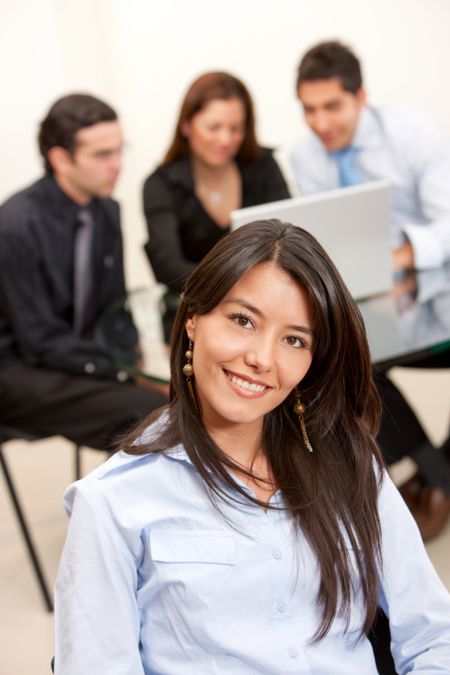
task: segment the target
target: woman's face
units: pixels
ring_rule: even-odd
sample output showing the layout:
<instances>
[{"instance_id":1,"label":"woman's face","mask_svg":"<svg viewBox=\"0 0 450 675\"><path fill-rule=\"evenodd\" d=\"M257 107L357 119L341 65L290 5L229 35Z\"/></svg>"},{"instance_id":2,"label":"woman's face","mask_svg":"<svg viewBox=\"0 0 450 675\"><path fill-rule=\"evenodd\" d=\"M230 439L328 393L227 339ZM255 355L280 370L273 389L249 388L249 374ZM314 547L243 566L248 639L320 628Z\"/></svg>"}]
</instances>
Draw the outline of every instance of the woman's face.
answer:
<instances>
[{"instance_id":1,"label":"woman's face","mask_svg":"<svg viewBox=\"0 0 450 675\"><path fill-rule=\"evenodd\" d=\"M238 152L245 135L246 114L243 102L237 98L217 99L211 101L188 122L184 124L182 131L188 140L191 152L194 158L211 168L219 168L231 162Z\"/></svg>"},{"instance_id":2,"label":"woman's face","mask_svg":"<svg viewBox=\"0 0 450 675\"><path fill-rule=\"evenodd\" d=\"M313 353L313 329L310 309L306 294L286 273L269 261L257 266L245 274L209 314L195 315L186 322L187 335L193 342L193 366L196 392L201 403L204 424L209 431L244 425L254 425L255 431L260 432L264 416L279 405L303 378L311 365Z\"/></svg>"}]
</instances>

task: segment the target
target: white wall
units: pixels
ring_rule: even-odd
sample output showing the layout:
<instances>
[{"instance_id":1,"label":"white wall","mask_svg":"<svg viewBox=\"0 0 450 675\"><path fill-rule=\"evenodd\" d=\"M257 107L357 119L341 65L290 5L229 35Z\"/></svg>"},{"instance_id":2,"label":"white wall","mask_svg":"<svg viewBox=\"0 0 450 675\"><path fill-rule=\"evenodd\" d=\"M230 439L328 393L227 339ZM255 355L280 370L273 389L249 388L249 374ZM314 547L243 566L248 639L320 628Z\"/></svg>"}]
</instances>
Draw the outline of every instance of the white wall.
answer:
<instances>
[{"instance_id":1,"label":"white wall","mask_svg":"<svg viewBox=\"0 0 450 675\"><path fill-rule=\"evenodd\" d=\"M294 91L295 70L301 54L316 41L336 37L352 45L363 61L367 89L372 103L410 105L435 118L450 134L450 91L448 72L450 61L450 2L446 0L229 0L222 2L211 0L83 0L0 0L1 123L0 128L0 200L38 177L42 170L35 143L37 125L54 99L72 91L87 91L109 100L121 114L127 138L126 166L116 195L122 203L128 280L130 288L147 283L151 279L141 247L146 235L139 196L143 179L160 159L171 136L180 99L191 80L205 70L224 69L234 72L248 84L256 103L260 141L285 151L304 129Z\"/></svg>"}]
</instances>

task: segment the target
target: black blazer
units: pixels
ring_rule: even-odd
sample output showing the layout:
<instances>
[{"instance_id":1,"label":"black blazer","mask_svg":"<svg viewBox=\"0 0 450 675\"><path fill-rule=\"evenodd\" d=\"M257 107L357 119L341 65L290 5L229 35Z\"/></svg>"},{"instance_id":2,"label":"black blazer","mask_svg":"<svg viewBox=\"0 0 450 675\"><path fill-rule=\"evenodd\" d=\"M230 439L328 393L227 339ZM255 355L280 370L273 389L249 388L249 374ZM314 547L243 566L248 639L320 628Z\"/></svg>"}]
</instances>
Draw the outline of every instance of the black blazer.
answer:
<instances>
[{"instance_id":1,"label":"black blazer","mask_svg":"<svg viewBox=\"0 0 450 675\"><path fill-rule=\"evenodd\" d=\"M168 165L161 166L145 180L143 198L149 236L145 249L157 280L176 292L180 291L184 282L196 265L222 236L228 232L229 228L220 227L205 210L195 194L194 182L189 158L183 158ZM269 149L262 147L260 158L254 163L237 162L242 182L242 208L287 198L290 196L283 176Z\"/></svg>"},{"instance_id":2,"label":"black blazer","mask_svg":"<svg viewBox=\"0 0 450 675\"><path fill-rule=\"evenodd\" d=\"M47 176L7 200L0 208L0 358L20 358L30 365L39 365L67 372L85 374L92 370L93 363L95 376L113 376L116 370L95 346L92 334L92 325L80 338L73 333L73 248L76 223L79 207L59 187L52 177ZM96 318L112 303L125 295L122 242L118 204L110 199L94 199L90 205L95 223L93 246L96 304Z\"/></svg>"}]
</instances>

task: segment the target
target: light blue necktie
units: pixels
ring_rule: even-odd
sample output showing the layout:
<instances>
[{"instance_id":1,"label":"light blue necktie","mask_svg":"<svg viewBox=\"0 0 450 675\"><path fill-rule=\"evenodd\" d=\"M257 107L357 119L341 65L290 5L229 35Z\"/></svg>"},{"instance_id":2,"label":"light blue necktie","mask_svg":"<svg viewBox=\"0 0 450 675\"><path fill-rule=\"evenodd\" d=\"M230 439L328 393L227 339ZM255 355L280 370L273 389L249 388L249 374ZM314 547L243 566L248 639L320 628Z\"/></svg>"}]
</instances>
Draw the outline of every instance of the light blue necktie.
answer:
<instances>
[{"instance_id":1,"label":"light blue necktie","mask_svg":"<svg viewBox=\"0 0 450 675\"><path fill-rule=\"evenodd\" d=\"M354 147L350 146L350 147L332 152L329 154L336 162L339 170L340 186L345 187L356 185L361 183L361 179L357 163L357 156L358 150Z\"/></svg>"}]
</instances>

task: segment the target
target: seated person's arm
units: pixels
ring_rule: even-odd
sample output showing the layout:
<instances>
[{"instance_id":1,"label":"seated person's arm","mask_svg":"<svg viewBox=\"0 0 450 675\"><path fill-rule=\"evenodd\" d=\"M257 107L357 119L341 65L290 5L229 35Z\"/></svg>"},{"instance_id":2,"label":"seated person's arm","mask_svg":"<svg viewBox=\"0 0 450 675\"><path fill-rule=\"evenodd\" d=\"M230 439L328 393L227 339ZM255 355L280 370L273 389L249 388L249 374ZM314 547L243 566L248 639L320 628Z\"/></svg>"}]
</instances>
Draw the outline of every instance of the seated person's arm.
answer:
<instances>
[{"instance_id":1,"label":"seated person's arm","mask_svg":"<svg viewBox=\"0 0 450 675\"><path fill-rule=\"evenodd\" d=\"M76 374L89 374L97 376L114 376L116 371L108 359L100 354L93 341L76 337L70 319L58 316L37 248L31 239L22 235L18 226L15 232L2 232L0 252L0 289L2 309L14 335L18 350L18 356L31 365L39 365Z\"/></svg>"},{"instance_id":2,"label":"seated person's arm","mask_svg":"<svg viewBox=\"0 0 450 675\"><path fill-rule=\"evenodd\" d=\"M426 225L411 223L405 226L404 230L411 247L409 258L410 266L420 269L440 266L446 260L450 259L450 146L448 139L434 125L422 123L411 146L411 157L407 158L416 177L416 191L423 215L427 222ZM404 257L406 250L402 247L398 254Z\"/></svg>"},{"instance_id":3,"label":"seated person's arm","mask_svg":"<svg viewBox=\"0 0 450 675\"><path fill-rule=\"evenodd\" d=\"M411 269L415 268L414 257L414 250L411 244L408 242L397 248L392 251L392 267L394 271L406 269Z\"/></svg>"},{"instance_id":4,"label":"seated person's arm","mask_svg":"<svg viewBox=\"0 0 450 675\"><path fill-rule=\"evenodd\" d=\"M144 201L144 209L149 235L149 241L145 244L145 249L157 281L166 285L173 291L180 291L185 280L195 268L195 264L187 260L182 249L179 233L179 222L175 209L173 197L168 186L162 177L157 174L153 174L145 182L143 195Z\"/></svg>"},{"instance_id":5,"label":"seated person's arm","mask_svg":"<svg viewBox=\"0 0 450 675\"><path fill-rule=\"evenodd\" d=\"M286 199L290 197L290 194L285 179L277 162L270 151L265 158L264 156L263 173L263 179L264 183L262 193L264 196L264 203L268 203L274 201Z\"/></svg>"}]
</instances>

